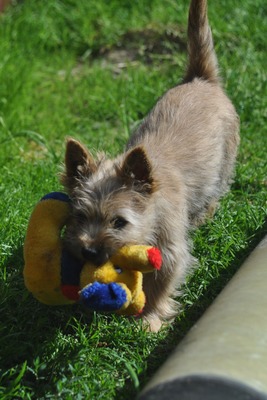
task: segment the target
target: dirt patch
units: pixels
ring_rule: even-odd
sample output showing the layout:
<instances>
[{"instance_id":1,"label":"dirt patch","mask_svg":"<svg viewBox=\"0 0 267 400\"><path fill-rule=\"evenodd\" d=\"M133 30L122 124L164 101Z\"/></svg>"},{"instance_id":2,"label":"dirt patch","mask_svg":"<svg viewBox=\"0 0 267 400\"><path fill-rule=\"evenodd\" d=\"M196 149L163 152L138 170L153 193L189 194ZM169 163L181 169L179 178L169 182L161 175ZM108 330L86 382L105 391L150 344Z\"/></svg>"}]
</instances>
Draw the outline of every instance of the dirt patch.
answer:
<instances>
[{"instance_id":1,"label":"dirt patch","mask_svg":"<svg viewBox=\"0 0 267 400\"><path fill-rule=\"evenodd\" d=\"M94 54L94 59L100 59L103 61L103 65L110 64L116 65L118 69L126 67L127 65L141 62L145 64L152 64L160 60L169 59L172 55L186 51L186 46L185 31L169 28L163 31L153 28L147 28L143 30L132 30L127 32L119 38L117 44L109 47L101 48L98 52Z\"/></svg>"}]
</instances>

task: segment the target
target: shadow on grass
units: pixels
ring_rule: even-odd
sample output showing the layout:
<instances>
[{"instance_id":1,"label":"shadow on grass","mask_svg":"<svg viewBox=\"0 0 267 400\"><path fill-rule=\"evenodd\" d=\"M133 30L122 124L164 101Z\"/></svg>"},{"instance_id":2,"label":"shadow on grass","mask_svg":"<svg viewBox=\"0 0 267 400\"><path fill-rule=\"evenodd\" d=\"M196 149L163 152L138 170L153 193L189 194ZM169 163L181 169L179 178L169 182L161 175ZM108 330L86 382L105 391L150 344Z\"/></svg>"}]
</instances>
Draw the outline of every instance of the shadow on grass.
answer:
<instances>
[{"instance_id":1,"label":"shadow on grass","mask_svg":"<svg viewBox=\"0 0 267 400\"><path fill-rule=\"evenodd\" d=\"M131 381L128 381L124 387L118 391L115 399L117 400L134 399L146 384L152 377L157 370L162 365L184 337L193 325L195 324L205 311L212 303L243 263L248 256L263 238L267 232L267 219L264 224L255 232L248 232L248 234L254 234L253 238L247 247L236 254L235 258L228 267L226 272L221 274L219 278L213 280L199 300L190 307L184 309L183 313L179 317L172 325L169 329L167 336L161 341L160 341L147 360L147 367L144 373L139 376L139 389L136 389Z\"/></svg>"},{"instance_id":2,"label":"shadow on grass","mask_svg":"<svg viewBox=\"0 0 267 400\"><path fill-rule=\"evenodd\" d=\"M231 188L232 192L243 194L246 193L247 195L252 194L257 194L266 189L267 181L264 182L255 180L253 176L249 182L247 179L243 180L241 176L240 179L236 179L232 185Z\"/></svg>"},{"instance_id":3,"label":"shadow on grass","mask_svg":"<svg viewBox=\"0 0 267 400\"><path fill-rule=\"evenodd\" d=\"M7 262L7 275L5 280L0 283L0 312L1 316L0 333L0 368L1 374L0 385L4 398L21 398L18 394L18 390L23 390L36 398L43 398L49 387L49 393L57 393L55 377L64 372L66 377L66 360L76 356L77 350L66 346L55 349L50 348L60 330L72 334L72 328L68 324L72 316L85 323L89 323L87 316L81 313L78 305L62 307L48 307L37 302L25 288L21 269L15 269L13 265L20 265L23 258L23 251L20 247ZM50 357L54 350L54 356Z\"/></svg>"}]
</instances>

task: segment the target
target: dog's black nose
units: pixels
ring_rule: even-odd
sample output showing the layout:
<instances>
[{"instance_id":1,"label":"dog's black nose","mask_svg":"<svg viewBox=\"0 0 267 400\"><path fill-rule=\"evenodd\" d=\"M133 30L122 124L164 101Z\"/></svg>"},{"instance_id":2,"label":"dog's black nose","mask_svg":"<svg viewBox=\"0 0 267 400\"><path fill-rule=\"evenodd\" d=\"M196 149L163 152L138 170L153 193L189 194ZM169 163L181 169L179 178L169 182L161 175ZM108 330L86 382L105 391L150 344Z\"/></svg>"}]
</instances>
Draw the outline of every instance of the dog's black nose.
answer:
<instances>
[{"instance_id":1,"label":"dog's black nose","mask_svg":"<svg viewBox=\"0 0 267 400\"><path fill-rule=\"evenodd\" d=\"M99 266L105 263L108 259L108 255L106 251L101 247L100 248L90 247L83 247L82 250L82 255L86 260L91 262Z\"/></svg>"}]
</instances>

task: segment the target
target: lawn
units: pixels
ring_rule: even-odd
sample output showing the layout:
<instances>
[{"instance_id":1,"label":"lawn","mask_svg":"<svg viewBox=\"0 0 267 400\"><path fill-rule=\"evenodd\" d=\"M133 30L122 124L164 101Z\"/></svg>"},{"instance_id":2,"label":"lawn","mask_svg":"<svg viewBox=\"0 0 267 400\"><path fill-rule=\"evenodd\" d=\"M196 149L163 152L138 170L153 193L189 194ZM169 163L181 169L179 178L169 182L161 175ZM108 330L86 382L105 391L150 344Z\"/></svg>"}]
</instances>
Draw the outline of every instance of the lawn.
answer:
<instances>
[{"instance_id":1,"label":"lawn","mask_svg":"<svg viewBox=\"0 0 267 400\"><path fill-rule=\"evenodd\" d=\"M266 56L267 8L265 0L223 0L219 2L210 1L209 14L225 89L233 101L241 118L241 144L238 158L236 178L231 191L223 200L215 218L192 235L195 256L199 258L199 268L187 279L181 299L182 312L173 325L157 334L150 334L142 331L137 321L120 317L86 313L80 306L48 307L37 302L25 289L22 276L23 264L22 250L26 227L33 206L47 192L62 189L57 178L63 164L65 136L72 136L83 141L92 151L103 150L113 156L122 149L131 131L166 89L176 84L182 76L186 57L186 21L189 0L139 0L132 2L125 0L80 0L27 0L16 2L0 16L0 213L0 400L13 399L133 399L193 324L205 310L266 232L267 188L267 126Z\"/></svg>"}]
</instances>

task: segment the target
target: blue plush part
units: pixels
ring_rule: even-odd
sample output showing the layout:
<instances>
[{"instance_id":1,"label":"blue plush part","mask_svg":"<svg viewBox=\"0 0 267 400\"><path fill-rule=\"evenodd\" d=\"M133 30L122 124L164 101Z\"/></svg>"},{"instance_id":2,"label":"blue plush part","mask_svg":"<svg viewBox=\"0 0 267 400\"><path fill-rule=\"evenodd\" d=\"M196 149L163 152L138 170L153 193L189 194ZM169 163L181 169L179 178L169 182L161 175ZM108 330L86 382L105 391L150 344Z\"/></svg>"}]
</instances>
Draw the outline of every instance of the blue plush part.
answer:
<instances>
[{"instance_id":1,"label":"blue plush part","mask_svg":"<svg viewBox=\"0 0 267 400\"><path fill-rule=\"evenodd\" d=\"M72 255L69 251L64 248L63 248L61 256L61 281L62 285L74 285L79 286L80 280L80 275L83 265L83 263Z\"/></svg>"},{"instance_id":2,"label":"blue plush part","mask_svg":"<svg viewBox=\"0 0 267 400\"><path fill-rule=\"evenodd\" d=\"M127 295L125 291L122 286L114 282L112 283L106 284L98 282L95 282L89 286L85 287L81 292L81 300L84 305L89 308L96 311L112 311L119 310L127 300Z\"/></svg>"},{"instance_id":3,"label":"blue plush part","mask_svg":"<svg viewBox=\"0 0 267 400\"><path fill-rule=\"evenodd\" d=\"M70 199L68 195L62 192L51 192L42 197L40 201L51 199L57 200L65 202L70 202Z\"/></svg>"},{"instance_id":4,"label":"blue plush part","mask_svg":"<svg viewBox=\"0 0 267 400\"><path fill-rule=\"evenodd\" d=\"M81 271L83 264L77 259L69 252L63 248L61 258L61 281L62 285L79 285ZM53 199L51 200L56 200L69 203L70 199L68 195L62 192L51 192L42 197L41 201L48 200Z\"/></svg>"}]
</instances>

